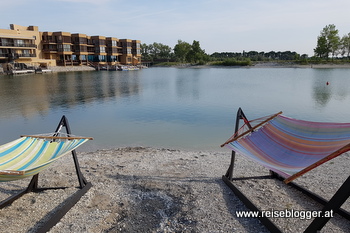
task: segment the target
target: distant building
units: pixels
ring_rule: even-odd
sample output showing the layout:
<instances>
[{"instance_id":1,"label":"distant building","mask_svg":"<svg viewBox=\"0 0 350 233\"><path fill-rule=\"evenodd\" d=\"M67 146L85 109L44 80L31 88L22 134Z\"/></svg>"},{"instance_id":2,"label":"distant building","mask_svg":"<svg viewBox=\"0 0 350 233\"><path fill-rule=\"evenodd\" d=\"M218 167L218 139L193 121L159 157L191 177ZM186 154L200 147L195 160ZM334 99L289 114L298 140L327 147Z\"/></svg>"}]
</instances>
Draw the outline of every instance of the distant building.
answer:
<instances>
[{"instance_id":1,"label":"distant building","mask_svg":"<svg viewBox=\"0 0 350 233\"><path fill-rule=\"evenodd\" d=\"M27 27L11 24L9 29L0 29L0 63L22 63L33 66L67 66L90 65L136 65L141 63L141 58L140 47L141 41L137 40L123 39L118 39L113 37L95 36L88 36L84 34L64 32L39 32L37 25Z\"/></svg>"}]
</instances>

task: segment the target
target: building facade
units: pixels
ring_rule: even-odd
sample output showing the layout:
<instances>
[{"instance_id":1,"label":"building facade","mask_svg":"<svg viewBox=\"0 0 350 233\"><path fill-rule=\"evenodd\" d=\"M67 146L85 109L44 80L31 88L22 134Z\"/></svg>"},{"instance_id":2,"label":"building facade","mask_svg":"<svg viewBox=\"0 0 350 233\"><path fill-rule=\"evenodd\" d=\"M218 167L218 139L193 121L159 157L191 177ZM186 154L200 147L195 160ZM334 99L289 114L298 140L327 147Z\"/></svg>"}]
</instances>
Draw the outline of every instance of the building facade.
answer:
<instances>
[{"instance_id":1,"label":"building facade","mask_svg":"<svg viewBox=\"0 0 350 233\"><path fill-rule=\"evenodd\" d=\"M46 67L53 66L67 66L90 65L96 66L99 65L136 65L141 64L141 58L140 47L141 41L137 40L124 39L120 39L112 37L98 36L89 36L85 34L64 32L40 32L37 26L31 26L27 27L11 24L9 29L0 29L0 63L24 63L33 66L42 66Z\"/></svg>"}]
</instances>

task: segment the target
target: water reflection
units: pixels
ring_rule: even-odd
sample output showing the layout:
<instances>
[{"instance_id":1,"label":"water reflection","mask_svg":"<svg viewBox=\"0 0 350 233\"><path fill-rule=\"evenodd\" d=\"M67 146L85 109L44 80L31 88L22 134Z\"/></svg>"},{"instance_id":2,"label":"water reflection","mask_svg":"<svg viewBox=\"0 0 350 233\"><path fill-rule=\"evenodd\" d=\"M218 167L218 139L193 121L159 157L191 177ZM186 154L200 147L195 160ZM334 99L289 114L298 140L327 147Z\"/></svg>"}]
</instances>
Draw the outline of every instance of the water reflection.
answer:
<instances>
[{"instance_id":1,"label":"water reflection","mask_svg":"<svg viewBox=\"0 0 350 233\"><path fill-rule=\"evenodd\" d=\"M70 73L57 73L41 75L9 76L2 76L0 82L0 109L1 107L0 117L11 117L20 115L26 118L33 116L37 114L44 115L51 109L60 108L74 108L75 106L84 105L97 101L103 101L110 98L115 98L133 95L138 95L141 90L139 82L138 72L117 72L113 73L103 72L74 72Z\"/></svg>"},{"instance_id":2,"label":"water reflection","mask_svg":"<svg viewBox=\"0 0 350 233\"><path fill-rule=\"evenodd\" d=\"M348 96L350 92L349 74L350 74L348 69L313 69L313 98L317 107L322 108L326 107L332 99L343 100Z\"/></svg>"},{"instance_id":3,"label":"water reflection","mask_svg":"<svg viewBox=\"0 0 350 233\"><path fill-rule=\"evenodd\" d=\"M208 69L192 69L189 73L188 69L179 69L176 80L176 87L177 97L185 99L189 98L198 99L200 98L199 93L200 95L200 78L203 72L208 71ZM190 73L191 75L188 74Z\"/></svg>"}]
</instances>

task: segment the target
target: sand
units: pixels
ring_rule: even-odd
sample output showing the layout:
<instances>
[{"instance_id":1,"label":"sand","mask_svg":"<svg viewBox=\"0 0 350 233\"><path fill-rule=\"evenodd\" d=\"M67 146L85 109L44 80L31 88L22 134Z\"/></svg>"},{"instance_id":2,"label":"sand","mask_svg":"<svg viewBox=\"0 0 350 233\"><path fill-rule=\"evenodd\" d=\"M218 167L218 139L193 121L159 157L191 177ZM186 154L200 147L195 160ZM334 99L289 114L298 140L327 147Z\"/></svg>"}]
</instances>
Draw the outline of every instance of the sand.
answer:
<instances>
[{"instance_id":1,"label":"sand","mask_svg":"<svg viewBox=\"0 0 350 233\"><path fill-rule=\"evenodd\" d=\"M228 166L230 159L230 152L191 151L137 147L130 148L126 147L92 152L77 153L83 174L94 185L50 232L54 233L71 232L263 232L268 232L260 222L253 218L238 218L235 211L248 210L224 183L221 178ZM0 210L0 227L8 232L34 232L48 216L55 212L55 208L75 192L78 185L71 156L69 154L39 175L39 186L65 186L72 187L62 190L48 190L41 193L33 193L27 194L9 206ZM297 210L319 210L323 207L279 181L270 179L236 181L238 186L263 210L273 209L278 210L292 209ZM306 186L313 191L326 198L330 198L336 190L349 174L350 156L345 154L312 171L297 180L298 184ZM235 172L237 177L269 175L268 170L251 162L243 157L237 156ZM286 232L301 232L313 219L305 220L297 218L274 218L273 221ZM350 222L337 215L328 222L321 232L349 232ZM27 179L19 181L0 183L0 196L2 200L11 194L25 187L31 179ZM348 211L350 210L350 199L342 207Z\"/></svg>"}]
</instances>

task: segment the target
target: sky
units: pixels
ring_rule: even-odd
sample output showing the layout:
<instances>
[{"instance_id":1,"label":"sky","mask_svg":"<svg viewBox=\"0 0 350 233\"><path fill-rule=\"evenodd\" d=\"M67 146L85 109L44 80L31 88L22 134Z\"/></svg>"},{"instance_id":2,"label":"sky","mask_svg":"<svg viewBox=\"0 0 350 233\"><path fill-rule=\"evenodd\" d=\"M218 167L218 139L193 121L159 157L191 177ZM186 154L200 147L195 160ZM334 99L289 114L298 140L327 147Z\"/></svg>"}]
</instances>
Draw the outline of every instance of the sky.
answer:
<instances>
[{"instance_id":1,"label":"sky","mask_svg":"<svg viewBox=\"0 0 350 233\"><path fill-rule=\"evenodd\" d=\"M300 54L314 55L313 50L317 44L317 38L324 27L333 23L339 31L340 37L350 32L350 0L214 0L107 0L0 0L0 29L9 29L9 24L16 24L24 26L34 25L39 27L39 31L61 31L86 34L90 36L97 35L111 37L141 40L141 43L151 44L155 42L174 47L180 39L192 44L193 40L199 41L202 49L209 54L216 52L229 52L256 51L260 52L281 51L294 51Z\"/></svg>"}]
</instances>

